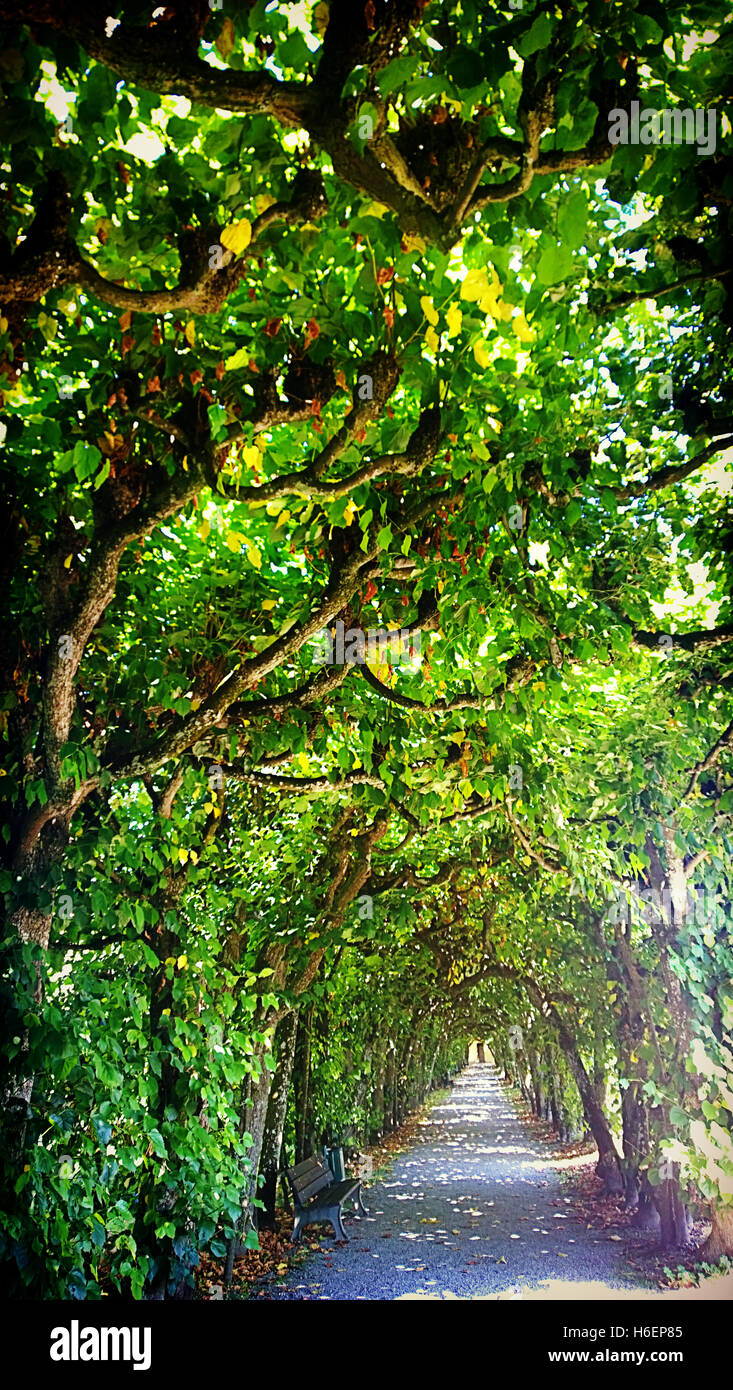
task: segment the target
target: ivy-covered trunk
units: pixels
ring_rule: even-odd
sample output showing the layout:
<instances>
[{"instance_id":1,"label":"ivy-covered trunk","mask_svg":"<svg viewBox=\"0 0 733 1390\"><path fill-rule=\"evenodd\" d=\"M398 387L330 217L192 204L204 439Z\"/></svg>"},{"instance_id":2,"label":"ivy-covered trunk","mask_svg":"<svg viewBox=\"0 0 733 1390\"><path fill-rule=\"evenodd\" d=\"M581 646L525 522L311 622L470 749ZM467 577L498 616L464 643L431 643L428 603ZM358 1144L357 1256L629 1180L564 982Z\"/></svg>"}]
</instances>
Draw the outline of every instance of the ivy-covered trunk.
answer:
<instances>
[{"instance_id":1,"label":"ivy-covered trunk","mask_svg":"<svg viewBox=\"0 0 733 1390\"><path fill-rule=\"evenodd\" d=\"M295 1047L298 1025L298 1010L292 1009L279 1022L276 1035L277 1049L277 1063L268 1102L260 1160L260 1173L263 1181L261 1192L264 1207L259 1224L266 1228L274 1229L278 1178L280 1170L283 1136L295 1054Z\"/></svg>"},{"instance_id":2,"label":"ivy-covered trunk","mask_svg":"<svg viewBox=\"0 0 733 1390\"><path fill-rule=\"evenodd\" d=\"M532 1084L532 1100L534 1112L539 1118L543 1118L544 1106L544 1091L539 1053L535 1047L530 1047L528 1055Z\"/></svg>"},{"instance_id":3,"label":"ivy-covered trunk","mask_svg":"<svg viewBox=\"0 0 733 1390\"><path fill-rule=\"evenodd\" d=\"M299 1011L293 1075L295 1123L295 1164L301 1163L313 1150L314 1138L312 1133L310 1076L311 1072L311 1053L314 1006L310 1004Z\"/></svg>"},{"instance_id":4,"label":"ivy-covered trunk","mask_svg":"<svg viewBox=\"0 0 733 1390\"><path fill-rule=\"evenodd\" d=\"M235 1234L229 1241L225 1269L225 1283L231 1282L235 1258L252 1219L252 1202L256 1195L262 1142L266 1121L268 1102L273 1075L264 1062L269 1049L266 1044L258 1044L251 1057L251 1069L244 1091L240 1115L240 1139L247 1133L252 1141L246 1155L241 1202L241 1210Z\"/></svg>"},{"instance_id":5,"label":"ivy-covered trunk","mask_svg":"<svg viewBox=\"0 0 733 1390\"><path fill-rule=\"evenodd\" d=\"M371 1123L368 1133L369 1143L376 1143L381 1137L384 1129L385 1117L385 1084L386 1064L383 1044L378 1041L374 1063L374 1078L370 1111L371 1115Z\"/></svg>"}]
</instances>

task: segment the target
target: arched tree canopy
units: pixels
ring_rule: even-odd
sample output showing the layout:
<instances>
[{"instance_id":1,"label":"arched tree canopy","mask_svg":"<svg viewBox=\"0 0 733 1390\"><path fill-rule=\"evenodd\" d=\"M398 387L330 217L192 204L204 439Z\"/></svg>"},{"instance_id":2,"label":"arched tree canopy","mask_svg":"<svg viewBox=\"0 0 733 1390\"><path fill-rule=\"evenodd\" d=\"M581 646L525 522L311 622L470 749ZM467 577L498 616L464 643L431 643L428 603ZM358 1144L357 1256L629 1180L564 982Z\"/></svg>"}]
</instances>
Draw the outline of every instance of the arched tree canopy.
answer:
<instances>
[{"instance_id":1,"label":"arched tree canopy","mask_svg":"<svg viewBox=\"0 0 733 1390\"><path fill-rule=\"evenodd\" d=\"M680 1239L686 1203L713 1213L711 1254L731 1247L733 1056L723 1040L731 1019L731 480L728 13L723 3L424 3L133 3L108 7L0 3L4 211L0 258L0 318L6 607L2 647L4 973L7 1256L22 1288L63 1293L176 1287L206 1247L220 1252L249 1222L275 1064L295 1073L289 1131L377 1133L459 1062L473 1036L488 1036L505 1069L555 1106L559 1128L590 1127L606 1179L656 1201L665 1239Z\"/></svg>"}]
</instances>

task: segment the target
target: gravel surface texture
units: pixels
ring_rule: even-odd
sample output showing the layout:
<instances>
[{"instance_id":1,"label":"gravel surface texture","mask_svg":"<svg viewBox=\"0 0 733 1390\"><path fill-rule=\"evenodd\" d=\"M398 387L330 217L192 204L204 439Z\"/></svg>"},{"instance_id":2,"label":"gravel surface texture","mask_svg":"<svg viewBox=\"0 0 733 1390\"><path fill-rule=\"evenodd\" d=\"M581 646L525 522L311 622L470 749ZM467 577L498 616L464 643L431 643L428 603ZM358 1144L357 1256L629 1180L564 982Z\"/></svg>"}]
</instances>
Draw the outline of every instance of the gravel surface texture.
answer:
<instances>
[{"instance_id":1,"label":"gravel surface texture","mask_svg":"<svg viewBox=\"0 0 733 1390\"><path fill-rule=\"evenodd\" d=\"M400 1298L590 1297L614 1299L641 1291L624 1264L620 1244L604 1232L589 1230L578 1220L545 1144L533 1136L517 1115L492 1066L475 1063L458 1077L448 1098L422 1119L414 1145L396 1159L388 1174L365 1188L366 1219L346 1214L347 1245L329 1240L266 1294L269 1299L393 1300ZM304 1233L304 1244L319 1228L310 1228Z\"/></svg>"}]
</instances>

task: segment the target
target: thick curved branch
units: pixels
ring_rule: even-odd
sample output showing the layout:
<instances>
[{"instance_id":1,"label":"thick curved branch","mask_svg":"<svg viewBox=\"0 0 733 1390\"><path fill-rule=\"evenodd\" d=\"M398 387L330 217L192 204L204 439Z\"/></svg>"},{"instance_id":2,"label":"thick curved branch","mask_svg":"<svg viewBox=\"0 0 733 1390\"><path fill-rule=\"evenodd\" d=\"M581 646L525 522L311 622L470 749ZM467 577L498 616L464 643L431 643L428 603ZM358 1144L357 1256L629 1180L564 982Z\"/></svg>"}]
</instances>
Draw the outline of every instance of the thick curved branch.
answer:
<instances>
[{"instance_id":1,"label":"thick curved branch","mask_svg":"<svg viewBox=\"0 0 733 1390\"><path fill-rule=\"evenodd\" d=\"M595 310L598 317L604 317L644 300L657 300L692 285L722 279L731 274L732 267L723 267L713 270L708 269L685 276L670 284L621 294Z\"/></svg>"},{"instance_id":2,"label":"thick curved branch","mask_svg":"<svg viewBox=\"0 0 733 1390\"><path fill-rule=\"evenodd\" d=\"M706 651L733 641L733 622L708 630L695 630L690 632L670 633L658 631L654 632L638 629L633 630L632 640L634 645L658 651L663 649L668 651L674 648L689 652Z\"/></svg>"},{"instance_id":3,"label":"thick curved branch","mask_svg":"<svg viewBox=\"0 0 733 1390\"><path fill-rule=\"evenodd\" d=\"M76 676L88 639L114 595L121 558L130 543L147 535L180 509L206 483L201 465L192 460L188 471L157 485L147 500L121 518L101 530L94 542L87 566L81 577L80 593L72 606L58 616L51 632L44 690L43 725L43 741L45 765L55 791L61 784L59 749L67 742L76 700Z\"/></svg>"},{"instance_id":4,"label":"thick curved branch","mask_svg":"<svg viewBox=\"0 0 733 1390\"><path fill-rule=\"evenodd\" d=\"M712 458L724 450L733 446L733 434L712 442L693 458L678 464L668 464L650 474L646 478L620 486L611 488L617 500L624 501L643 496L647 494L675 484L686 479L697 471Z\"/></svg>"},{"instance_id":5,"label":"thick curved branch","mask_svg":"<svg viewBox=\"0 0 733 1390\"><path fill-rule=\"evenodd\" d=\"M306 792L331 791L342 791L360 785L367 785L384 790L384 783L379 776L360 771L345 774L336 781L331 781L327 776L309 777L293 777L255 772L246 772L231 766L222 765L222 770L226 777L236 781L266 789L291 792L296 795Z\"/></svg>"},{"instance_id":6,"label":"thick curved branch","mask_svg":"<svg viewBox=\"0 0 733 1390\"><path fill-rule=\"evenodd\" d=\"M517 838L527 854L545 870L555 874L565 872L565 866L555 861L550 860L535 850L532 844L513 815L510 802L508 801L503 804L503 811L506 818L513 830Z\"/></svg>"},{"instance_id":7,"label":"thick curved branch","mask_svg":"<svg viewBox=\"0 0 733 1390\"><path fill-rule=\"evenodd\" d=\"M733 746L733 719L702 760L696 763L692 770L687 784L681 799L683 801L690 797L695 790L700 776L705 772L716 766L722 753ZM703 855L708 851L703 851Z\"/></svg>"}]
</instances>

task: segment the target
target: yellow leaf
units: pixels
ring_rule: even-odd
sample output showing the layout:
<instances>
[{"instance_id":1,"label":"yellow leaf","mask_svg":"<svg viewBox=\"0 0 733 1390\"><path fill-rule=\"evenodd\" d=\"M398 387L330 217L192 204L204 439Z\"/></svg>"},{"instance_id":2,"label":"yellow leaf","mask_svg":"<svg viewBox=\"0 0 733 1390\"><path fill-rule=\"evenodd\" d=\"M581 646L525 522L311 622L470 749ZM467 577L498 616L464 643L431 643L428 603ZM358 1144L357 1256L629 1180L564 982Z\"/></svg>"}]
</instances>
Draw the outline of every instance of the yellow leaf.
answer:
<instances>
[{"instance_id":1,"label":"yellow leaf","mask_svg":"<svg viewBox=\"0 0 733 1390\"><path fill-rule=\"evenodd\" d=\"M482 313L494 319L500 317L500 310L496 296L493 290L489 288L479 297L478 306Z\"/></svg>"},{"instance_id":2,"label":"yellow leaf","mask_svg":"<svg viewBox=\"0 0 733 1390\"><path fill-rule=\"evenodd\" d=\"M317 33L322 37L328 25L330 12L329 6L324 0L316 5L313 15L313 19Z\"/></svg>"},{"instance_id":3,"label":"yellow leaf","mask_svg":"<svg viewBox=\"0 0 733 1390\"><path fill-rule=\"evenodd\" d=\"M215 47L224 61L232 51L235 45L235 31L233 22L230 17L224 20L221 32L215 42Z\"/></svg>"},{"instance_id":4,"label":"yellow leaf","mask_svg":"<svg viewBox=\"0 0 733 1390\"><path fill-rule=\"evenodd\" d=\"M193 319L186 324L184 331L184 336L189 346L193 348L195 344L195 327Z\"/></svg>"},{"instance_id":5,"label":"yellow leaf","mask_svg":"<svg viewBox=\"0 0 733 1390\"><path fill-rule=\"evenodd\" d=\"M511 322L511 326L515 335L520 343L527 344L534 343L536 335L527 322L524 312L520 311Z\"/></svg>"},{"instance_id":6,"label":"yellow leaf","mask_svg":"<svg viewBox=\"0 0 733 1390\"><path fill-rule=\"evenodd\" d=\"M416 252L423 254L426 250L426 244L423 238L416 234L407 234L404 238L405 248L406 252Z\"/></svg>"},{"instance_id":7,"label":"yellow leaf","mask_svg":"<svg viewBox=\"0 0 733 1390\"><path fill-rule=\"evenodd\" d=\"M276 606L277 601L275 600L270 599L262 601L261 607L264 611L269 612L273 610Z\"/></svg>"},{"instance_id":8,"label":"yellow leaf","mask_svg":"<svg viewBox=\"0 0 733 1390\"><path fill-rule=\"evenodd\" d=\"M251 239L251 223L246 219L241 219L231 224L225 228L221 235L221 244L236 255L241 254L249 244Z\"/></svg>"},{"instance_id":9,"label":"yellow leaf","mask_svg":"<svg viewBox=\"0 0 733 1390\"><path fill-rule=\"evenodd\" d=\"M245 538L241 534L234 531L229 531L225 537L225 543L232 552L237 552L245 542Z\"/></svg>"},{"instance_id":10,"label":"yellow leaf","mask_svg":"<svg viewBox=\"0 0 733 1390\"><path fill-rule=\"evenodd\" d=\"M490 358L488 346L484 339L479 339L473 346L473 351L476 362L478 366L485 369L489 366Z\"/></svg>"},{"instance_id":11,"label":"yellow leaf","mask_svg":"<svg viewBox=\"0 0 733 1390\"><path fill-rule=\"evenodd\" d=\"M197 534L202 541L206 541L211 531L210 522L206 519L204 519L201 525L198 529Z\"/></svg>"},{"instance_id":12,"label":"yellow leaf","mask_svg":"<svg viewBox=\"0 0 733 1390\"><path fill-rule=\"evenodd\" d=\"M424 341L427 347L432 353L436 353L439 349L439 339L433 327L429 327L426 332Z\"/></svg>"},{"instance_id":13,"label":"yellow leaf","mask_svg":"<svg viewBox=\"0 0 733 1390\"><path fill-rule=\"evenodd\" d=\"M473 302L477 301L482 292L487 288L487 278L485 268L468 270L461 284L460 297L463 301Z\"/></svg>"},{"instance_id":14,"label":"yellow leaf","mask_svg":"<svg viewBox=\"0 0 733 1390\"><path fill-rule=\"evenodd\" d=\"M239 349L225 360L225 371L237 370L245 366L248 362L250 358L250 348L246 346Z\"/></svg>"},{"instance_id":15,"label":"yellow leaf","mask_svg":"<svg viewBox=\"0 0 733 1390\"><path fill-rule=\"evenodd\" d=\"M254 445L250 446L245 446L242 451L242 457L243 461L247 467L258 469L262 460L260 450Z\"/></svg>"},{"instance_id":16,"label":"yellow leaf","mask_svg":"<svg viewBox=\"0 0 733 1390\"><path fill-rule=\"evenodd\" d=\"M178 848L178 858L181 864L186 862L188 858L189 853L187 849L183 848Z\"/></svg>"},{"instance_id":17,"label":"yellow leaf","mask_svg":"<svg viewBox=\"0 0 733 1390\"><path fill-rule=\"evenodd\" d=\"M449 337L455 337L460 333L462 324L462 313L456 304L451 304L446 311L447 332Z\"/></svg>"},{"instance_id":18,"label":"yellow leaf","mask_svg":"<svg viewBox=\"0 0 733 1390\"><path fill-rule=\"evenodd\" d=\"M296 755L296 761L301 769L306 774L310 772L310 765L309 760L306 754L301 752Z\"/></svg>"},{"instance_id":19,"label":"yellow leaf","mask_svg":"<svg viewBox=\"0 0 733 1390\"><path fill-rule=\"evenodd\" d=\"M8 327L8 321L6 317L0 315L0 334L6 334Z\"/></svg>"},{"instance_id":20,"label":"yellow leaf","mask_svg":"<svg viewBox=\"0 0 733 1390\"><path fill-rule=\"evenodd\" d=\"M276 200L270 193L257 195L255 202L255 207L258 214L261 214L275 204Z\"/></svg>"},{"instance_id":21,"label":"yellow leaf","mask_svg":"<svg viewBox=\"0 0 733 1390\"><path fill-rule=\"evenodd\" d=\"M490 282L485 266L468 271L461 285L460 298L470 302L477 302L481 311L494 317L500 317L505 315L505 307L498 304L502 289L501 283L495 270L492 266Z\"/></svg>"},{"instance_id":22,"label":"yellow leaf","mask_svg":"<svg viewBox=\"0 0 733 1390\"><path fill-rule=\"evenodd\" d=\"M177 967L180 969L186 969L188 962L186 954L183 954L178 957L177 962Z\"/></svg>"},{"instance_id":23,"label":"yellow leaf","mask_svg":"<svg viewBox=\"0 0 733 1390\"><path fill-rule=\"evenodd\" d=\"M249 545L247 548L247 560L258 570L260 570L262 565L262 558L261 553L255 545Z\"/></svg>"},{"instance_id":24,"label":"yellow leaf","mask_svg":"<svg viewBox=\"0 0 733 1390\"><path fill-rule=\"evenodd\" d=\"M357 509L353 501L349 500L344 510L344 525L349 526L353 523Z\"/></svg>"},{"instance_id":25,"label":"yellow leaf","mask_svg":"<svg viewBox=\"0 0 733 1390\"><path fill-rule=\"evenodd\" d=\"M381 219L389 209L383 204L374 200L368 204L362 211L361 216L370 216Z\"/></svg>"},{"instance_id":26,"label":"yellow leaf","mask_svg":"<svg viewBox=\"0 0 733 1390\"><path fill-rule=\"evenodd\" d=\"M432 301L429 296L422 296L420 299L421 308L425 317L430 325L434 327L438 324L439 316L435 309Z\"/></svg>"},{"instance_id":27,"label":"yellow leaf","mask_svg":"<svg viewBox=\"0 0 733 1390\"><path fill-rule=\"evenodd\" d=\"M73 553L66 557L63 563L64 564L64 568L69 569L73 559Z\"/></svg>"}]
</instances>

